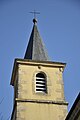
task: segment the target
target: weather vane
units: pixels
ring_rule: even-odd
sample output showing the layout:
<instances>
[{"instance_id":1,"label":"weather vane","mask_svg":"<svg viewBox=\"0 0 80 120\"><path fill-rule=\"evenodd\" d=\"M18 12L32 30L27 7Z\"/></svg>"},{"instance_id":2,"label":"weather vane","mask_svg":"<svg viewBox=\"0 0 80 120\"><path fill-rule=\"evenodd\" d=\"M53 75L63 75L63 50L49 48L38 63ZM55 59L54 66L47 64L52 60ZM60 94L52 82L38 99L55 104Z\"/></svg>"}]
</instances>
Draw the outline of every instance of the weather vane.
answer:
<instances>
[{"instance_id":1,"label":"weather vane","mask_svg":"<svg viewBox=\"0 0 80 120\"><path fill-rule=\"evenodd\" d=\"M32 13L34 15L34 19L36 19L36 14L40 14L40 12L36 12L35 9L33 12L29 12Z\"/></svg>"}]
</instances>

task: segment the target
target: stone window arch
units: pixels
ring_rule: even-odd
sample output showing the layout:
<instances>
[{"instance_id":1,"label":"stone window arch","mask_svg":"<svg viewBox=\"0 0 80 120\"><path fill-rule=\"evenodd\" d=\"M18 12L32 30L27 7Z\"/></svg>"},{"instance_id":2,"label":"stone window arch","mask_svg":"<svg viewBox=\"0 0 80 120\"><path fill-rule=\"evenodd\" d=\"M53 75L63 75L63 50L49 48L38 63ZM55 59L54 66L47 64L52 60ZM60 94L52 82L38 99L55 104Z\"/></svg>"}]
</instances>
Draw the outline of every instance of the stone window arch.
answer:
<instances>
[{"instance_id":1,"label":"stone window arch","mask_svg":"<svg viewBox=\"0 0 80 120\"><path fill-rule=\"evenodd\" d=\"M47 93L47 84L46 75L42 72L40 72L36 74L36 83L35 87L36 89L36 93Z\"/></svg>"}]
</instances>

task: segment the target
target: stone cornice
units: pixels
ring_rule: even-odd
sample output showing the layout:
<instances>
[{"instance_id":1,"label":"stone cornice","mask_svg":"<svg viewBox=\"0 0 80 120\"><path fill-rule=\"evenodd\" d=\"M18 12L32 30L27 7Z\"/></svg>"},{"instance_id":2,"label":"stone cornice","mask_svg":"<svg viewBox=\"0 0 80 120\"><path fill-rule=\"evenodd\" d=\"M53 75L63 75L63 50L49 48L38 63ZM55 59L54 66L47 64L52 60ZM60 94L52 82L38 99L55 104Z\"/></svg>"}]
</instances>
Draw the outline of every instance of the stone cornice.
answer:
<instances>
[{"instance_id":1,"label":"stone cornice","mask_svg":"<svg viewBox=\"0 0 80 120\"><path fill-rule=\"evenodd\" d=\"M30 99L20 99L16 98L16 100L15 98L16 102L27 102L36 103L49 104L54 104L63 105L67 105L69 104L65 101L58 101L46 100L42 100Z\"/></svg>"}]
</instances>

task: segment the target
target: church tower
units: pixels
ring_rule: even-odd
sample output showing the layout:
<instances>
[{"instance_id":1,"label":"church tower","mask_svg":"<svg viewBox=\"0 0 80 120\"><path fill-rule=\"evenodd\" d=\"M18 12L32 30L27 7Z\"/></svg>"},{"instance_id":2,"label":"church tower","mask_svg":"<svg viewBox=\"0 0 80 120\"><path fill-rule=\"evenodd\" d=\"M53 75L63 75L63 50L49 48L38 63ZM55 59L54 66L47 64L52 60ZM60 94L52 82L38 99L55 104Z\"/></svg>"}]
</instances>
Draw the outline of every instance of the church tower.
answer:
<instances>
[{"instance_id":1,"label":"church tower","mask_svg":"<svg viewBox=\"0 0 80 120\"><path fill-rule=\"evenodd\" d=\"M63 73L64 69L66 65L65 63L48 61L50 60L49 59L43 43L38 30L37 25L37 21L34 17L33 22L33 27L32 32L30 36L29 42L25 53L24 59L15 59L13 68L11 80L11 84L14 88L14 101L13 110L11 118L11 120L65 120L65 119L67 112L67 107L68 103L65 100L64 92Z\"/></svg>"}]
</instances>

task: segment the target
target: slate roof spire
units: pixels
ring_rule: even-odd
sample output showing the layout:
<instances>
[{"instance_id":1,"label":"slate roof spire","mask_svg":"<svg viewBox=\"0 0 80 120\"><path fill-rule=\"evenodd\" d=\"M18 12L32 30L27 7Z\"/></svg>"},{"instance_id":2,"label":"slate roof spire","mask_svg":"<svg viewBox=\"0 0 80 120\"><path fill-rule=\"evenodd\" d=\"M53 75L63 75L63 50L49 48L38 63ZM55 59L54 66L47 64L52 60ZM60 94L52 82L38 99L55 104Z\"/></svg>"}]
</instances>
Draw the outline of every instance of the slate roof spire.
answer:
<instances>
[{"instance_id":1,"label":"slate roof spire","mask_svg":"<svg viewBox=\"0 0 80 120\"><path fill-rule=\"evenodd\" d=\"M30 37L29 41L25 54L24 59L28 59L42 61L49 61L49 59L46 51L43 43L37 28L37 20L35 17L33 20L33 27Z\"/></svg>"}]
</instances>

